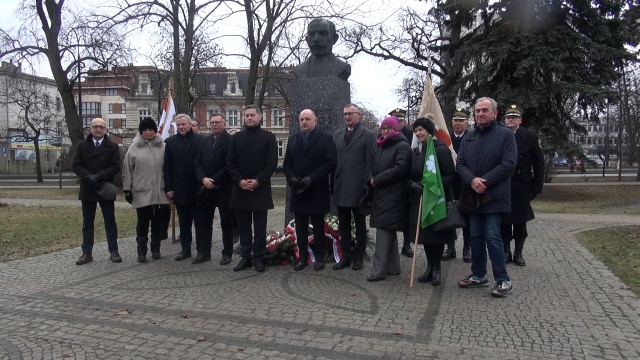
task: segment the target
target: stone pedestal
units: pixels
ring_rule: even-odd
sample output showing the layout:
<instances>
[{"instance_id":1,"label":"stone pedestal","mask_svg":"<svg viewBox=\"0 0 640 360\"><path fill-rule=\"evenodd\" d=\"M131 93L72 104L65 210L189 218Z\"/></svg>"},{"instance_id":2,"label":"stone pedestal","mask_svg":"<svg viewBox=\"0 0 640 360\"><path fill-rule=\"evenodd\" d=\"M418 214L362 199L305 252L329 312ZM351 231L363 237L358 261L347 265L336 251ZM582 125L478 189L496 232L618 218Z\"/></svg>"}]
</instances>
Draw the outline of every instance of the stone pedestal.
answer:
<instances>
[{"instance_id":1,"label":"stone pedestal","mask_svg":"<svg viewBox=\"0 0 640 360\"><path fill-rule=\"evenodd\" d=\"M289 96L291 113L289 127L289 135L296 134L300 131L298 117L301 111L305 109L309 109L313 110L318 118L318 128L332 135L336 131L344 126L343 110L345 105L350 104L350 82L337 78L313 78L296 80L291 84ZM288 186L287 191L287 201L285 219L285 226L293 218L293 214L289 212L290 189Z\"/></svg>"}]
</instances>

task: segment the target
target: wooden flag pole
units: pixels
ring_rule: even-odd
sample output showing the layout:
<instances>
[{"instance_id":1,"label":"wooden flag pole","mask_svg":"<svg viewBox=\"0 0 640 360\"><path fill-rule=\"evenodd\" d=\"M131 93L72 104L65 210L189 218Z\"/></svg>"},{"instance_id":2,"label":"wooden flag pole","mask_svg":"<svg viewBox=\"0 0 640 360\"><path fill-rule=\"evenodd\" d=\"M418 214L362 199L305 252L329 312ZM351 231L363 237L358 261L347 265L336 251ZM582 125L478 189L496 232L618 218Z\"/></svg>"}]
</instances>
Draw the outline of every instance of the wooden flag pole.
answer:
<instances>
[{"instance_id":1,"label":"wooden flag pole","mask_svg":"<svg viewBox=\"0 0 640 360\"><path fill-rule=\"evenodd\" d=\"M175 226L176 208L174 203L172 199L171 204L171 215L172 235L172 243L176 243L177 242L176 239L175 231L176 227Z\"/></svg>"},{"instance_id":2,"label":"wooden flag pole","mask_svg":"<svg viewBox=\"0 0 640 360\"><path fill-rule=\"evenodd\" d=\"M414 278L417 258L418 248L419 232L421 224L422 201L423 199L421 195L419 205L419 209L417 219L416 229L414 243L414 255L412 261L412 265L410 281L410 288L414 288Z\"/></svg>"}]
</instances>

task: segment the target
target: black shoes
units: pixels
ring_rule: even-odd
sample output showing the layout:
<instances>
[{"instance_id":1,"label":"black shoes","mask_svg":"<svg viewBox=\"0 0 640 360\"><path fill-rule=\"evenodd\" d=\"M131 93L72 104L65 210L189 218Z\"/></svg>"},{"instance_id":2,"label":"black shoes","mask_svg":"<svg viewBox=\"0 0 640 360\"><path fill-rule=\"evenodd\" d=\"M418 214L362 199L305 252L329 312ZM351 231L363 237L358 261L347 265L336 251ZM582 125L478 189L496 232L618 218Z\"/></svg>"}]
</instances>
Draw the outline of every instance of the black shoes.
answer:
<instances>
[{"instance_id":1,"label":"black shoes","mask_svg":"<svg viewBox=\"0 0 640 360\"><path fill-rule=\"evenodd\" d=\"M146 262L146 252L144 253L139 253L137 256L137 262L143 263Z\"/></svg>"},{"instance_id":2,"label":"black shoes","mask_svg":"<svg viewBox=\"0 0 640 360\"><path fill-rule=\"evenodd\" d=\"M350 258L342 258L339 262L334 265L333 266L333 270L341 270L345 268L347 268L351 266L351 262Z\"/></svg>"},{"instance_id":3,"label":"black shoes","mask_svg":"<svg viewBox=\"0 0 640 360\"><path fill-rule=\"evenodd\" d=\"M418 277L418 282L423 283L431 282L433 278L433 272L434 270L431 265L428 265L426 270L425 271L422 275Z\"/></svg>"},{"instance_id":4,"label":"black shoes","mask_svg":"<svg viewBox=\"0 0 640 360\"><path fill-rule=\"evenodd\" d=\"M262 259L255 259L254 264L255 270L258 272L264 272L265 270L265 265Z\"/></svg>"},{"instance_id":5,"label":"black shoes","mask_svg":"<svg viewBox=\"0 0 640 360\"><path fill-rule=\"evenodd\" d=\"M410 258L414 257L414 253L412 249L411 248L410 244L406 243L405 243L402 248L401 250L401 254Z\"/></svg>"},{"instance_id":6,"label":"black shoes","mask_svg":"<svg viewBox=\"0 0 640 360\"><path fill-rule=\"evenodd\" d=\"M308 265L308 261L305 259L299 259L294 266L294 270L296 271L300 271L307 267Z\"/></svg>"},{"instance_id":7,"label":"black shoes","mask_svg":"<svg viewBox=\"0 0 640 360\"><path fill-rule=\"evenodd\" d=\"M367 278L367 281L370 282L375 282L385 280L385 278L378 277L371 275L370 274Z\"/></svg>"},{"instance_id":8,"label":"black shoes","mask_svg":"<svg viewBox=\"0 0 640 360\"><path fill-rule=\"evenodd\" d=\"M225 255L224 254L220 262L220 265L227 265L231 263L231 256Z\"/></svg>"},{"instance_id":9,"label":"black shoes","mask_svg":"<svg viewBox=\"0 0 640 360\"><path fill-rule=\"evenodd\" d=\"M521 253L515 253L513 257L513 262L518 266L525 266L526 264L524 258L523 258Z\"/></svg>"},{"instance_id":10,"label":"black shoes","mask_svg":"<svg viewBox=\"0 0 640 360\"><path fill-rule=\"evenodd\" d=\"M470 249L466 248L468 249L463 249L463 261L466 263L470 263L472 262L472 258Z\"/></svg>"},{"instance_id":11,"label":"black shoes","mask_svg":"<svg viewBox=\"0 0 640 360\"><path fill-rule=\"evenodd\" d=\"M437 286L441 285L441 269L439 268L435 269L434 267L431 281L431 285L433 286Z\"/></svg>"},{"instance_id":12,"label":"black shoes","mask_svg":"<svg viewBox=\"0 0 640 360\"><path fill-rule=\"evenodd\" d=\"M252 260L249 258L245 258L243 257L240 261L233 269L233 271L241 271L250 268L252 265Z\"/></svg>"},{"instance_id":13,"label":"black shoes","mask_svg":"<svg viewBox=\"0 0 640 360\"><path fill-rule=\"evenodd\" d=\"M92 254L88 253L83 253L83 255L76 261L76 265L83 265L93 261L93 259Z\"/></svg>"},{"instance_id":14,"label":"black shoes","mask_svg":"<svg viewBox=\"0 0 640 360\"><path fill-rule=\"evenodd\" d=\"M325 268L325 264L324 257L318 257L317 259L316 257L316 262L314 264L314 270L317 271L323 270Z\"/></svg>"},{"instance_id":15,"label":"black shoes","mask_svg":"<svg viewBox=\"0 0 640 360\"><path fill-rule=\"evenodd\" d=\"M187 254L183 252L182 252L177 256L175 257L175 261L181 261L187 258L190 258L191 256L191 254Z\"/></svg>"},{"instance_id":16,"label":"black shoes","mask_svg":"<svg viewBox=\"0 0 640 360\"><path fill-rule=\"evenodd\" d=\"M361 270L363 267L363 259L361 258L359 258L354 260L352 266L352 270Z\"/></svg>"},{"instance_id":17,"label":"black shoes","mask_svg":"<svg viewBox=\"0 0 640 360\"><path fill-rule=\"evenodd\" d=\"M211 254L207 255L200 253L198 253L196 257L192 260L192 264L200 264L211 260Z\"/></svg>"},{"instance_id":18,"label":"black shoes","mask_svg":"<svg viewBox=\"0 0 640 360\"><path fill-rule=\"evenodd\" d=\"M161 254L159 250L157 251L153 251L153 250L151 251L152 259L156 260L161 259Z\"/></svg>"},{"instance_id":19,"label":"black shoes","mask_svg":"<svg viewBox=\"0 0 640 360\"><path fill-rule=\"evenodd\" d=\"M506 251L505 252L505 261L507 264L513 262L513 259L512 254L510 250Z\"/></svg>"},{"instance_id":20,"label":"black shoes","mask_svg":"<svg viewBox=\"0 0 640 360\"><path fill-rule=\"evenodd\" d=\"M122 262L122 259L118 252L113 252L115 253L111 253L110 257L110 261L115 262L113 263L118 263Z\"/></svg>"},{"instance_id":21,"label":"black shoes","mask_svg":"<svg viewBox=\"0 0 640 360\"><path fill-rule=\"evenodd\" d=\"M446 261L457 258L456 257L456 253L455 248L451 247L448 247L444 252L442 256L442 261Z\"/></svg>"}]
</instances>

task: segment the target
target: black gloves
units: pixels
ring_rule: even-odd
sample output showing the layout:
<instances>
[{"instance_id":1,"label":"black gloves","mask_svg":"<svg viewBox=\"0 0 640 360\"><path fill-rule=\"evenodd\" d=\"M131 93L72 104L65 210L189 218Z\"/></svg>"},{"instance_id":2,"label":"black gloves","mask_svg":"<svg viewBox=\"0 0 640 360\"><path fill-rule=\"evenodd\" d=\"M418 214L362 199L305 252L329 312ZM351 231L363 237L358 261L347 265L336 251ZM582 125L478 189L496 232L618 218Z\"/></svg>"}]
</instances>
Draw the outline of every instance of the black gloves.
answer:
<instances>
[{"instance_id":1,"label":"black gloves","mask_svg":"<svg viewBox=\"0 0 640 360\"><path fill-rule=\"evenodd\" d=\"M103 184L101 179L100 179L98 175L94 174L91 175L87 176L86 175L85 179L89 185L91 185L94 189L98 190L102 188Z\"/></svg>"},{"instance_id":2,"label":"black gloves","mask_svg":"<svg viewBox=\"0 0 640 360\"><path fill-rule=\"evenodd\" d=\"M423 192L423 187L420 183L412 181L409 182L409 187L410 191L416 194L422 194Z\"/></svg>"},{"instance_id":3,"label":"black gloves","mask_svg":"<svg viewBox=\"0 0 640 360\"><path fill-rule=\"evenodd\" d=\"M125 199L129 204L132 204L133 199L133 195L131 191L124 191Z\"/></svg>"},{"instance_id":4,"label":"black gloves","mask_svg":"<svg viewBox=\"0 0 640 360\"><path fill-rule=\"evenodd\" d=\"M297 177L293 177L290 182L290 186L293 188L297 188L300 187L301 179L302 178Z\"/></svg>"},{"instance_id":5,"label":"black gloves","mask_svg":"<svg viewBox=\"0 0 640 360\"><path fill-rule=\"evenodd\" d=\"M311 177L305 177L301 179L298 188L297 186L296 192L298 195L303 193L306 190L312 185L312 180L309 178Z\"/></svg>"}]
</instances>

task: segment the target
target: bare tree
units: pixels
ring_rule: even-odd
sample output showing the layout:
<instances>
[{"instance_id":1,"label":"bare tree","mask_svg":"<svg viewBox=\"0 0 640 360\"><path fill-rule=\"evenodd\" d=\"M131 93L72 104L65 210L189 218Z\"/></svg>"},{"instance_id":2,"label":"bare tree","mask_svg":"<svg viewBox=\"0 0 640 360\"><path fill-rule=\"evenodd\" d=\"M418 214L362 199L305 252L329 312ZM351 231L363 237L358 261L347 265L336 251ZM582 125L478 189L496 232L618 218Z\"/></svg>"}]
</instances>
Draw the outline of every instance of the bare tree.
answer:
<instances>
[{"instance_id":1,"label":"bare tree","mask_svg":"<svg viewBox=\"0 0 640 360\"><path fill-rule=\"evenodd\" d=\"M121 34L101 27L76 14L65 6L65 0L36 0L32 2L24 2L15 13L23 20L18 28L6 30L0 28L0 58L13 57L18 61L29 62L40 56L45 56L57 87L64 107L65 119L72 146L68 159L72 159L76 146L83 138L83 125L78 113L73 91L75 82L80 80L80 67L95 64L102 67L118 64L119 61L127 61L129 52Z\"/></svg>"},{"instance_id":2,"label":"bare tree","mask_svg":"<svg viewBox=\"0 0 640 360\"><path fill-rule=\"evenodd\" d=\"M213 32L212 27L215 22L226 16L214 18L214 14L225 4L224 0L197 1L193 0L143 0L137 1L119 0L111 3L104 9L113 11L111 15L101 17L102 22L109 27L119 27L130 28L134 26L144 32L143 36L150 36L152 26L157 26L156 39L156 44L164 54L171 54L170 58L165 56L163 60L169 60L172 71L175 92L174 99L177 112L191 113L196 99L193 95L193 84L195 77L199 70L205 67L218 65L221 51L209 34ZM164 40L170 38L170 42Z\"/></svg>"},{"instance_id":3,"label":"bare tree","mask_svg":"<svg viewBox=\"0 0 640 360\"><path fill-rule=\"evenodd\" d=\"M55 110L55 106L50 95L42 84L42 79L39 80L34 76L27 75L16 72L15 76L10 77L7 83L7 99L17 110L17 117L19 121L17 128L12 129L12 139L24 142L31 142L34 144L36 167L37 182L43 182L41 163L40 142L45 141L50 142L52 137L62 137L61 130L55 125L64 118ZM20 134L16 134L16 130L20 130Z\"/></svg>"}]
</instances>

